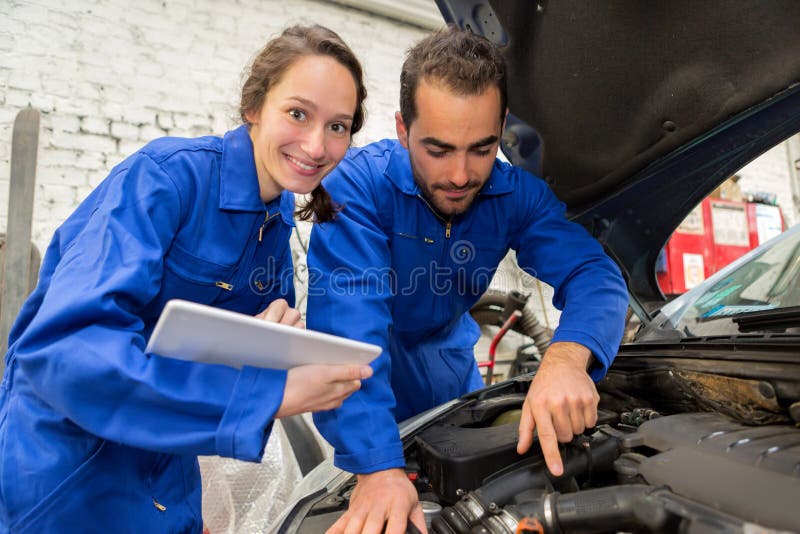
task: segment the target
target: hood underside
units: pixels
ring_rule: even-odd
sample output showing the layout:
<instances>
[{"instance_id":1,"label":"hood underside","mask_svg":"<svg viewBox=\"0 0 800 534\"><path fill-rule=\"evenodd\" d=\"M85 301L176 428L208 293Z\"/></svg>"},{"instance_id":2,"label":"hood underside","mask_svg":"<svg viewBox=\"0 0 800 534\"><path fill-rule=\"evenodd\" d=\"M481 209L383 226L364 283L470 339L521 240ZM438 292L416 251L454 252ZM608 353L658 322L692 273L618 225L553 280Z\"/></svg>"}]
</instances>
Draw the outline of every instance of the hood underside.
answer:
<instances>
[{"instance_id":1,"label":"hood underside","mask_svg":"<svg viewBox=\"0 0 800 534\"><path fill-rule=\"evenodd\" d=\"M660 298L653 268L656 254L683 217L714 188L736 170L800 128L797 97L787 104L782 97L800 83L800 2L789 0L762 2L731 0L724 2L611 0L606 2L526 0L480 1L436 0L446 20L479 33L501 45L508 67L510 119L502 148L513 162L544 178L569 209L571 216L589 228L608 248L628 278L632 291L645 297ZM773 101L784 104L780 114L765 122L757 117L746 128L730 129L742 117L762 113ZM660 172L656 182L651 168L671 159L669 173ZM675 163L676 155L703 144L702 151ZM647 195L635 184L647 182Z\"/></svg>"}]
</instances>

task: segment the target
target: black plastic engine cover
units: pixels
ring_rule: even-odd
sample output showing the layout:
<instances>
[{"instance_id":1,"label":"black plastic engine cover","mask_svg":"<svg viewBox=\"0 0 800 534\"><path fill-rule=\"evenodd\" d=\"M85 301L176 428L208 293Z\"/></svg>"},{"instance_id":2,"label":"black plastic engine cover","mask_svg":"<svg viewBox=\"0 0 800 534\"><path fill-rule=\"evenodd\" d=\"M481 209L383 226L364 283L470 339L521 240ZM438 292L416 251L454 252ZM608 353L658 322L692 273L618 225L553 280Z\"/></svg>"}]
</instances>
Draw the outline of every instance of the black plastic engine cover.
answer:
<instances>
[{"instance_id":1,"label":"black plastic engine cover","mask_svg":"<svg viewBox=\"0 0 800 534\"><path fill-rule=\"evenodd\" d=\"M520 460L520 456L516 453L517 435L517 424L508 424L499 427L481 428L469 428L436 426L426 430L416 438L418 448L418 457L422 471L428 478L434 490L443 500L453 503L458 500L457 489L469 491L480 487L484 479L498 470Z\"/></svg>"},{"instance_id":2,"label":"black plastic engine cover","mask_svg":"<svg viewBox=\"0 0 800 534\"><path fill-rule=\"evenodd\" d=\"M748 518L763 526L795 533L800 523L800 430L788 425L747 426L715 413L686 413L654 419L643 423L637 433L626 438L629 445L649 447L660 452L641 461L639 475L650 485L668 486L674 493L742 518Z\"/></svg>"},{"instance_id":3,"label":"black plastic engine cover","mask_svg":"<svg viewBox=\"0 0 800 534\"><path fill-rule=\"evenodd\" d=\"M483 400L455 413L420 433L416 438L418 459L422 473L427 476L435 493L444 500L454 504L458 499L457 490L469 491L480 487L485 478L503 468L531 455L519 456L516 451L518 424L512 423L493 427L489 426L496 417L505 411L521 407L525 395L513 395L500 398ZM538 451L538 446L531 449Z\"/></svg>"},{"instance_id":4,"label":"black plastic engine cover","mask_svg":"<svg viewBox=\"0 0 800 534\"><path fill-rule=\"evenodd\" d=\"M491 426L497 417L507 411L521 408L526 394L520 393L477 400L439 421L416 436L417 456L421 471L429 480L433 490L442 500L452 504L459 500L457 490L471 491L482 486L486 478L509 466L531 457L543 458L536 440L527 454L520 456L516 451L518 436L518 422L495 426ZM603 410L598 410L598 425L618 420L617 414Z\"/></svg>"}]
</instances>

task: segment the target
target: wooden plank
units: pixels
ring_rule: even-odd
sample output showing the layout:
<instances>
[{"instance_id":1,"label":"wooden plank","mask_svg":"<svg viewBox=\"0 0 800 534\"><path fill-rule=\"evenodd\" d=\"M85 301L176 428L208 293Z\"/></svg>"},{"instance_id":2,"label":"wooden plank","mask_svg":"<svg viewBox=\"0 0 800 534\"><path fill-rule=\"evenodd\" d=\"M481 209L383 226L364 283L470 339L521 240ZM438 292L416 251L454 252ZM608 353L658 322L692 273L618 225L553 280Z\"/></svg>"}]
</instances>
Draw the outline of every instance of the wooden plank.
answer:
<instances>
[{"instance_id":1,"label":"wooden plank","mask_svg":"<svg viewBox=\"0 0 800 534\"><path fill-rule=\"evenodd\" d=\"M3 356L7 350L8 336L12 325L31 287L30 272L32 218L40 116L38 110L29 107L20 111L15 119L12 136L11 165L6 249L4 256L2 294L2 307L0 311L0 340ZM0 365L4 367L4 360Z\"/></svg>"}]
</instances>

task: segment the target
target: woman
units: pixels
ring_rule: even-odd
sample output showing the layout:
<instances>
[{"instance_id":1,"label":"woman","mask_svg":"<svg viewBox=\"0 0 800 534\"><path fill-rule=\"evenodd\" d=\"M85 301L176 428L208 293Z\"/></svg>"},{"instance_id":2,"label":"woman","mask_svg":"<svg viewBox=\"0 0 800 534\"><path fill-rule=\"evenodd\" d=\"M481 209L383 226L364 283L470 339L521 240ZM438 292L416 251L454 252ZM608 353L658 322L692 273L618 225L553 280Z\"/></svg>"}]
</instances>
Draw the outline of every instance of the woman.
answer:
<instances>
[{"instance_id":1,"label":"woman","mask_svg":"<svg viewBox=\"0 0 800 534\"><path fill-rule=\"evenodd\" d=\"M38 285L22 309L11 332L0 398L0 532L200 532L202 528L198 455L217 455L259 461L274 418L335 407L371 374L370 366L305 366L286 371L206 365L144 354L145 344L167 299L181 298L259 316L287 324L299 324L299 313L287 304L293 301L291 258L288 244L294 207L293 193L312 193L312 199L299 215L328 221L335 211L320 181L343 157L353 134L363 125L365 91L360 63L335 32L318 26L290 28L268 43L255 60L243 88L240 111L245 124L221 138L178 139L166 138L154 141L121 163L58 229L44 259Z\"/></svg>"}]
</instances>

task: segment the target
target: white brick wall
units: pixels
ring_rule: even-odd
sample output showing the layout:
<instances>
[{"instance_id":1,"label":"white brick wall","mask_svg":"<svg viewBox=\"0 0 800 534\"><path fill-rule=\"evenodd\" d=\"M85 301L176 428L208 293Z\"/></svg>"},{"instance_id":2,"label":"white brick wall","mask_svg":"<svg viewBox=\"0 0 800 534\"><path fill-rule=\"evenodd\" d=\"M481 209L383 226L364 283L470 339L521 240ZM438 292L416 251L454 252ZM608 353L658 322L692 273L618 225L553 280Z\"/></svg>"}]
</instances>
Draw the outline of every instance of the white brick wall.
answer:
<instances>
[{"instance_id":1,"label":"white brick wall","mask_svg":"<svg viewBox=\"0 0 800 534\"><path fill-rule=\"evenodd\" d=\"M6 228L11 135L14 117L21 108L32 105L42 111L33 228L33 240L43 252L57 226L117 163L151 139L166 135L191 136L222 133L238 124L237 107L242 73L247 63L270 37L291 23L321 23L339 32L363 61L369 93L367 124L355 140L356 145L394 135L393 111L397 108L399 71L405 48L425 34L423 30L327 2L307 0L240 0L234 3L211 0L109 0L64 2L59 0L0 1L0 232Z\"/></svg>"},{"instance_id":2,"label":"white brick wall","mask_svg":"<svg viewBox=\"0 0 800 534\"><path fill-rule=\"evenodd\" d=\"M399 71L405 49L424 34L423 30L328 2L309 0L244 0L221 2L214 0L73 0L0 0L0 233L6 228L11 130L17 111L30 104L42 112L32 241L43 251L56 228L118 162L150 140L165 135L191 136L222 133L238 124L236 111L243 68L264 43L288 24L321 22L340 33L363 61L369 91L367 124L354 141L358 145L394 135L393 113L397 107ZM743 190L775 192L789 224L796 222L788 175L785 145L780 145L741 171ZM301 225L301 235L307 236L309 225Z\"/></svg>"},{"instance_id":3,"label":"white brick wall","mask_svg":"<svg viewBox=\"0 0 800 534\"><path fill-rule=\"evenodd\" d=\"M394 112L397 107L399 71L405 49L425 34L423 30L322 1L302 0L140 0L133 2L126 0L0 0L0 233L6 229L11 136L14 119L19 110L31 104L42 112L41 119L32 239L43 253L57 227L107 174L114 165L152 139L166 135L189 136L223 133L240 123L237 114L241 76L247 63L264 44L284 27L294 23L321 23L337 31L363 61L369 95L367 124L353 142L363 144L394 135ZM207 499L203 511L206 522L217 532L264 532L267 519L281 509L280 499L259 510L257 528L222 521L234 512L223 502ZM214 460L204 465L204 478L214 473L239 471L241 479L248 482L259 473L260 466ZM291 490L290 478L268 472L270 479L283 480ZM304 287L298 287L298 305L303 306ZM245 510L254 497L248 489ZM225 491L226 485L217 483L215 489ZM266 498L279 495L266 491Z\"/></svg>"},{"instance_id":4,"label":"white brick wall","mask_svg":"<svg viewBox=\"0 0 800 534\"><path fill-rule=\"evenodd\" d=\"M741 177L739 184L743 192L764 192L775 194L777 198L777 202L780 207L785 219L787 227L791 227L798 222L797 215L797 209L794 202L790 179L789 170L788 148L787 143L781 143L747 165L738 173Z\"/></svg>"}]
</instances>

